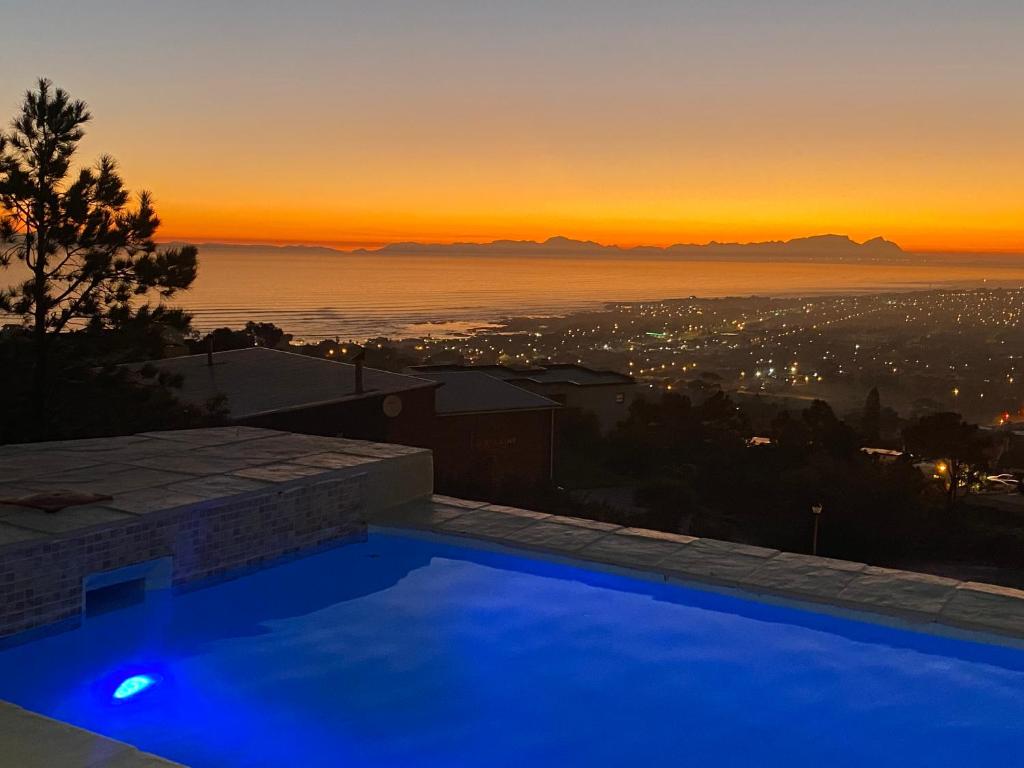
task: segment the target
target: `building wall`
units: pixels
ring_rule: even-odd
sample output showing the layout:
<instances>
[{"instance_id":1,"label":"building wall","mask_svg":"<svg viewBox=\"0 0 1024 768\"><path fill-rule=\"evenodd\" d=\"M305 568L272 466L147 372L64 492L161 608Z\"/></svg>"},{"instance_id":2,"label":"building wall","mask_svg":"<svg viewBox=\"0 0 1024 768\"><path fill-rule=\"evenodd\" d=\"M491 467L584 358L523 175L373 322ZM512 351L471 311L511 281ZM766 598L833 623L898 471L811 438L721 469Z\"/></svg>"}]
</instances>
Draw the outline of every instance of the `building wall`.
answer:
<instances>
[{"instance_id":1,"label":"building wall","mask_svg":"<svg viewBox=\"0 0 1024 768\"><path fill-rule=\"evenodd\" d=\"M424 387L390 395L401 400L402 407L399 416L389 417L384 410L384 402L388 395L371 395L358 399L238 420L241 424L284 431L327 436L335 436L424 447L431 447L434 421L434 387Z\"/></svg>"},{"instance_id":2,"label":"building wall","mask_svg":"<svg viewBox=\"0 0 1024 768\"><path fill-rule=\"evenodd\" d=\"M617 423L628 416L630 404L640 395L640 390L635 382L629 382L583 386L565 383L538 383L510 378L509 382L556 401L567 407L592 412L597 416L602 431L607 432L614 428Z\"/></svg>"},{"instance_id":3,"label":"building wall","mask_svg":"<svg viewBox=\"0 0 1024 768\"><path fill-rule=\"evenodd\" d=\"M457 490L484 493L512 482L529 486L548 483L551 478L553 410L519 411L437 416L433 447L436 484L437 490L452 492Z\"/></svg>"}]
</instances>

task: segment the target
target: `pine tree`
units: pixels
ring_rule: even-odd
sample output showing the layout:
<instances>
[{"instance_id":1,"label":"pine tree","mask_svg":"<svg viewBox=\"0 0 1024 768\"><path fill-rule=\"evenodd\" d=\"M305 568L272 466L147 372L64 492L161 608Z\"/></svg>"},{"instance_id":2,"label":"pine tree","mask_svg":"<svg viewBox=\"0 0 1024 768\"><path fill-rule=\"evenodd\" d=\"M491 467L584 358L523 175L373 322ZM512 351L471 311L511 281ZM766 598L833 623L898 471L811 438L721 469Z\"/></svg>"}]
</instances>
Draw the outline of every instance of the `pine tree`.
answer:
<instances>
[{"instance_id":1,"label":"pine tree","mask_svg":"<svg viewBox=\"0 0 1024 768\"><path fill-rule=\"evenodd\" d=\"M904 441L908 449L917 456L927 459L936 460L936 469L945 486L947 498L947 508L952 508L958 496L960 488L968 486L972 469L986 466L992 441L975 425L965 422L959 413L941 412L924 416L906 427L903 432Z\"/></svg>"},{"instance_id":2,"label":"pine tree","mask_svg":"<svg viewBox=\"0 0 1024 768\"><path fill-rule=\"evenodd\" d=\"M880 440L881 424L881 407L880 396L877 387L873 387L869 392L866 398L862 415L862 428L863 438L870 444L874 445Z\"/></svg>"},{"instance_id":3,"label":"pine tree","mask_svg":"<svg viewBox=\"0 0 1024 768\"><path fill-rule=\"evenodd\" d=\"M108 329L138 316L159 318L164 306L150 307L146 296L168 297L190 286L197 273L197 250L191 246L158 252L153 238L160 224L149 192L141 192L133 202L111 157L103 155L93 167L74 168L75 154L91 116L84 102L76 100L44 78L39 80L36 89L26 92L21 109L6 133L0 133L0 266L8 267L14 259L24 263L29 276L18 284L0 291L0 310L20 317L31 333L35 361L32 382L34 409L38 418L43 416L49 376L50 347L54 335L84 325Z\"/></svg>"}]
</instances>

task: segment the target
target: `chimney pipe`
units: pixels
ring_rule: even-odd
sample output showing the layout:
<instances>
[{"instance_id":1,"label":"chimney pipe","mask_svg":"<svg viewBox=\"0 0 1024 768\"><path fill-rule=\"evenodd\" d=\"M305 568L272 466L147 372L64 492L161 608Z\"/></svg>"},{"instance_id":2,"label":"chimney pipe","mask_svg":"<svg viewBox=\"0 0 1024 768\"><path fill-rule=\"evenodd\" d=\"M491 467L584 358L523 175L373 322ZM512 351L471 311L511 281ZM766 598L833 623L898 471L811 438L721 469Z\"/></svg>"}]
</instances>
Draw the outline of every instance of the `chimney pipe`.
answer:
<instances>
[{"instance_id":1,"label":"chimney pipe","mask_svg":"<svg viewBox=\"0 0 1024 768\"><path fill-rule=\"evenodd\" d=\"M365 357L365 349L360 349L353 358L354 367L355 394L362 394L364 391L363 376L363 369Z\"/></svg>"}]
</instances>

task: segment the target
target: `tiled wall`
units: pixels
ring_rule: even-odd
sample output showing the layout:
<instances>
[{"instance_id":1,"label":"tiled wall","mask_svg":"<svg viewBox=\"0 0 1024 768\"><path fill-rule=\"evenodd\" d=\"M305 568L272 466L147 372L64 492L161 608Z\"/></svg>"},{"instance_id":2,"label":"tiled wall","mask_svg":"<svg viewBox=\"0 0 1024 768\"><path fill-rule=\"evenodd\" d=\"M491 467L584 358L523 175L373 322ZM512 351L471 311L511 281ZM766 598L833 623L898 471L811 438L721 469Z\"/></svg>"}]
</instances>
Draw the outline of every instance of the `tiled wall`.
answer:
<instances>
[{"instance_id":1,"label":"tiled wall","mask_svg":"<svg viewBox=\"0 0 1024 768\"><path fill-rule=\"evenodd\" d=\"M178 586L306 550L313 550L333 541L366 532L361 519L365 506L365 476L359 475L328 480L141 516L138 520L8 550L0 558L0 639L61 621L73 625L80 620L83 604L83 580L86 576L168 556L173 558L173 584Z\"/></svg>"}]
</instances>

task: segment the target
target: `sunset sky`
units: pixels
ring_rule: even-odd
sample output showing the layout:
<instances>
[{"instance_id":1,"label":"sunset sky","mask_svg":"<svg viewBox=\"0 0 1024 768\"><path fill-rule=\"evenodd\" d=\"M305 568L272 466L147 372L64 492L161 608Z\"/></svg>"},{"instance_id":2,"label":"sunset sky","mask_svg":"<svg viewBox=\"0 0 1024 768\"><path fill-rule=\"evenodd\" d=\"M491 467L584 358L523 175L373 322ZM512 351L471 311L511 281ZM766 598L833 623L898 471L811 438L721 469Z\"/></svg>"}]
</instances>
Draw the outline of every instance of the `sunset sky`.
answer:
<instances>
[{"instance_id":1,"label":"sunset sky","mask_svg":"<svg viewBox=\"0 0 1024 768\"><path fill-rule=\"evenodd\" d=\"M85 146L87 157L108 151L119 159L129 185L154 191L164 223L163 238L370 245L399 240L541 239L557 234L625 245L784 238L837 231L861 240L880 234L912 250L1024 250L1024 4L1017 0L840 0L576 1L542 0L390 1L122 0L16 0L4 6L0 116L13 115L23 91L41 74L88 102L95 117ZM20 27L47 32L23 36Z\"/></svg>"}]
</instances>

